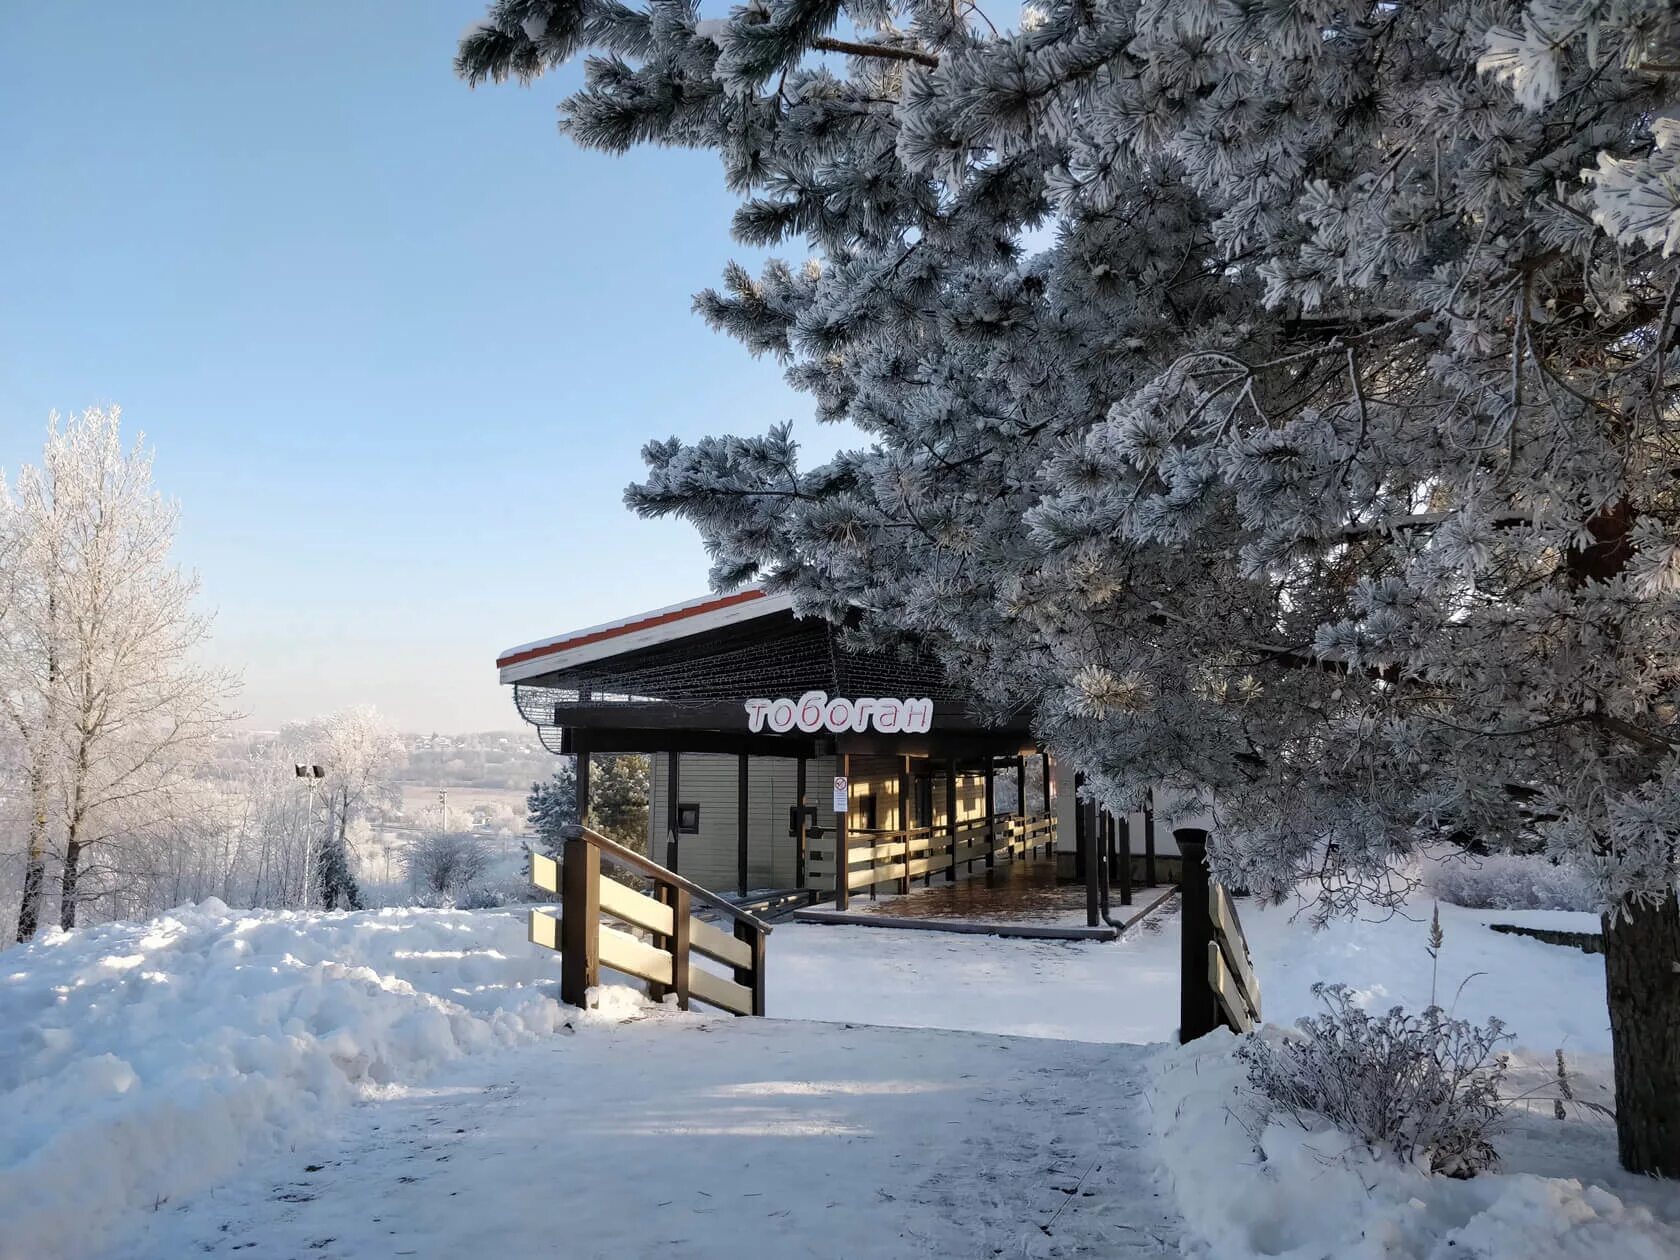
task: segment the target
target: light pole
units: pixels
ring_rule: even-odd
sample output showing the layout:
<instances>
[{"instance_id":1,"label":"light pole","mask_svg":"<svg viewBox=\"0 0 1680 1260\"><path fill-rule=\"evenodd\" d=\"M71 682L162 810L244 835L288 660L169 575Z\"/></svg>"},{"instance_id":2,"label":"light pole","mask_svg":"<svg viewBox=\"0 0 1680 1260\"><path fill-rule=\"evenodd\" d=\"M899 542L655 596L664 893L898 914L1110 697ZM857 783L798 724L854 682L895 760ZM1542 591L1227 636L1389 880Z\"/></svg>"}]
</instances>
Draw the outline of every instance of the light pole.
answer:
<instances>
[{"instance_id":1,"label":"light pole","mask_svg":"<svg viewBox=\"0 0 1680 1260\"><path fill-rule=\"evenodd\" d=\"M310 909L312 885L315 874L314 867L316 847L310 834L315 816L315 794L318 781L325 777L325 770L320 765L294 763L295 778L308 780L308 819L305 830L305 852L303 894L302 898L304 911Z\"/></svg>"}]
</instances>

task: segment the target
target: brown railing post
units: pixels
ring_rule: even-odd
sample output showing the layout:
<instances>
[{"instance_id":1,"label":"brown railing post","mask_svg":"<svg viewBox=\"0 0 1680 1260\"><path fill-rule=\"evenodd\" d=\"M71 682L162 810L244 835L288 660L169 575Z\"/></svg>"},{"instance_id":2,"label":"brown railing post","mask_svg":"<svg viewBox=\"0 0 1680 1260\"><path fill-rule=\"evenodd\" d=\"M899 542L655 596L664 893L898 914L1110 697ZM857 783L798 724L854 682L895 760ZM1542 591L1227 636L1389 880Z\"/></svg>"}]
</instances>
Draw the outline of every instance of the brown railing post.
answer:
<instances>
[{"instance_id":1,"label":"brown railing post","mask_svg":"<svg viewBox=\"0 0 1680 1260\"><path fill-rule=\"evenodd\" d=\"M752 990L752 1015L759 1016L765 1015L765 939L762 933L752 924L744 920L737 920L734 925L734 937L748 944L752 951L752 963L748 968L737 967L733 969L735 982Z\"/></svg>"},{"instance_id":2,"label":"brown railing post","mask_svg":"<svg viewBox=\"0 0 1680 1260\"><path fill-rule=\"evenodd\" d=\"M568 828L568 835L564 842L561 878L562 890L561 949L561 1000L578 1008L586 1005L588 990L599 983L599 901L600 853L581 835L581 828Z\"/></svg>"},{"instance_id":3,"label":"brown railing post","mask_svg":"<svg viewBox=\"0 0 1680 1260\"><path fill-rule=\"evenodd\" d=\"M657 879L654 883L654 899L673 910L673 934L651 933L650 945L671 956L674 946L676 886ZM650 1000L660 1003L667 992L674 992L675 971L673 966L673 983L670 987L650 981L647 989Z\"/></svg>"},{"instance_id":4,"label":"brown railing post","mask_svg":"<svg viewBox=\"0 0 1680 1260\"><path fill-rule=\"evenodd\" d=\"M691 895L686 888L677 887L672 890L673 898L672 906L674 919L671 948L674 988L679 1009L690 1010L689 968L690 960L691 916Z\"/></svg>"},{"instance_id":5,"label":"brown railing post","mask_svg":"<svg viewBox=\"0 0 1680 1260\"><path fill-rule=\"evenodd\" d=\"M1221 1023L1217 999L1209 981L1209 945L1214 939L1206 849L1207 831L1199 829L1174 829L1173 835L1182 856L1181 909L1181 987L1179 1041L1185 1043L1214 1031Z\"/></svg>"}]
</instances>

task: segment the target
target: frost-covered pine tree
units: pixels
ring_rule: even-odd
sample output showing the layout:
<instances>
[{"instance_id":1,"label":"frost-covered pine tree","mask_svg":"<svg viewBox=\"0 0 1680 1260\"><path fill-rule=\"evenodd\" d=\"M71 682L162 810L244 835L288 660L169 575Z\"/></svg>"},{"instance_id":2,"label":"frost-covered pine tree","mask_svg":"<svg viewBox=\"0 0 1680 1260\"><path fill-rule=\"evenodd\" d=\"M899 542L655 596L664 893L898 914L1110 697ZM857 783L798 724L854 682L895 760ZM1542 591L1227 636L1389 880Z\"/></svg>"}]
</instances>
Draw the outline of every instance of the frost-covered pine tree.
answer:
<instances>
[{"instance_id":1,"label":"frost-covered pine tree","mask_svg":"<svg viewBox=\"0 0 1680 1260\"><path fill-rule=\"evenodd\" d=\"M577 822L577 783L574 760L566 757L549 779L533 784L527 799L527 821L544 851L551 856L558 857L562 847L564 828Z\"/></svg>"},{"instance_id":2,"label":"frost-covered pine tree","mask_svg":"<svg viewBox=\"0 0 1680 1260\"><path fill-rule=\"evenodd\" d=\"M704 18L689 0L499 0L459 47L458 70L471 81L532 76L585 53L585 85L562 106L562 129L581 145L618 152L643 142L715 149L742 203L733 224L740 242L797 251L754 276L734 265L698 309L755 353L777 355L823 419L850 421L865 441L820 468L800 468L789 433L650 444L634 507L692 520L713 550L718 585L755 578L792 592L806 614L862 613L861 635L921 635L997 710L1029 706L1043 737L1115 808L1159 781L1215 795L1220 823L1211 858L1224 876L1278 895L1309 876L1327 913L1391 891L1394 861L1431 838L1468 832L1489 843L1535 835L1594 874L1604 907L1623 1163L1680 1176L1680 918L1675 899L1680 813L1680 354L1674 347L1680 280L1680 38L1667 0L1430 0L1350 5L1329 0L1056 0L1023 8L1016 29L993 30L998 14L944 0L759 0Z\"/></svg>"}]
</instances>

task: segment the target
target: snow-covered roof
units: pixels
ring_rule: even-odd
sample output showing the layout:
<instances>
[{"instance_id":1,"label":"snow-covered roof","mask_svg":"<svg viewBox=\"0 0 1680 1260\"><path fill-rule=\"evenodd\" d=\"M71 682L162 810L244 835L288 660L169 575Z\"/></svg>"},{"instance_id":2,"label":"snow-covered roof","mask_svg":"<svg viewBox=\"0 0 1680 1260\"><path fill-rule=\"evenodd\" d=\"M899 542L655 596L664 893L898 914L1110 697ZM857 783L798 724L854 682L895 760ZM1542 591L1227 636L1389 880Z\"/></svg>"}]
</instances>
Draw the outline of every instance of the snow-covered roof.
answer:
<instances>
[{"instance_id":1,"label":"snow-covered roof","mask_svg":"<svg viewBox=\"0 0 1680 1260\"><path fill-rule=\"evenodd\" d=\"M500 683L512 683L622 653L791 609L791 595L770 594L755 586L725 595L711 595L636 614L507 649L497 659Z\"/></svg>"}]
</instances>

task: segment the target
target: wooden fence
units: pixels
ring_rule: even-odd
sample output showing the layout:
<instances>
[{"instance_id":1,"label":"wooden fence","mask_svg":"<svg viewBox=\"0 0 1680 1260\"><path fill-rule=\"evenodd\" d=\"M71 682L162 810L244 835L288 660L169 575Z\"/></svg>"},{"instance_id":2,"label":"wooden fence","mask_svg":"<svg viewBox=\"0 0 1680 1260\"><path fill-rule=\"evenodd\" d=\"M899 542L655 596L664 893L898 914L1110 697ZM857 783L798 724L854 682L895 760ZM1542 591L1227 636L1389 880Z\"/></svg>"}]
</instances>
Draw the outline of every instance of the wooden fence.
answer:
<instances>
[{"instance_id":1,"label":"wooden fence","mask_svg":"<svg viewBox=\"0 0 1680 1260\"><path fill-rule=\"evenodd\" d=\"M973 872L975 862L991 868L998 860L1017 861L1054 844L1056 823L1053 815L998 816L989 830L986 818L961 822L954 831L944 826L891 830L848 829L843 838L848 892L909 892L913 880L920 879L928 885L937 875L949 881ZM837 865L840 856L837 848L817 848L807 850L806 875L811 886L838 888Z\"/></svg>"},{"instance_id":2,"label":"wooden fence","mask_svg":"<svg viewBox=\"0 0 1680 1260\"><path fill-rule=\"evenodd\" d=\"M1210 879L1205 852L1207 832L1197 829L1178 829L1173 833L1183 859L1181 941L1181 999L1180 1042L1187 1042L1225 1025L1240 1034L1252 1030L1261 1020L1260 989L1240 921L1225 887Z\"/></svg>"},{"instance_id":3,"label":"wooden fence","mask_svg":"<svg viewBox=\"0 0 1680 1260\"><path fill-rule=\"evenodd\" d=\"M645 980L655 1001L672 992L684 1011L696 1000L740 1016L765 1014L765 955L770 926L734 904L594 831L574 826L566 830L561 862L532 853L531 880L538 888L561 894L559 917L545 907L530 911L530 940L561 954L561 1000L583 1007L588 989L598 984L602 966ZM655 895L650 896L601 874L602 859L647 879ZM731 927L728 932L692 913L696 902L718 912ZM729 976L700 965L695 954L729 968ZM648 934L647 939L602 922L604 917Z\"/></svg>"}]
</instances>

